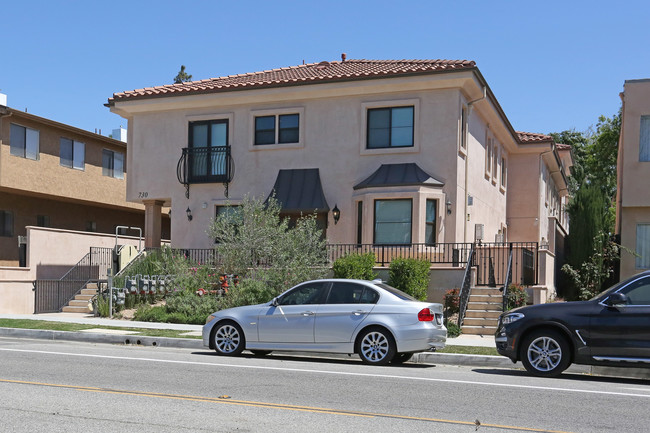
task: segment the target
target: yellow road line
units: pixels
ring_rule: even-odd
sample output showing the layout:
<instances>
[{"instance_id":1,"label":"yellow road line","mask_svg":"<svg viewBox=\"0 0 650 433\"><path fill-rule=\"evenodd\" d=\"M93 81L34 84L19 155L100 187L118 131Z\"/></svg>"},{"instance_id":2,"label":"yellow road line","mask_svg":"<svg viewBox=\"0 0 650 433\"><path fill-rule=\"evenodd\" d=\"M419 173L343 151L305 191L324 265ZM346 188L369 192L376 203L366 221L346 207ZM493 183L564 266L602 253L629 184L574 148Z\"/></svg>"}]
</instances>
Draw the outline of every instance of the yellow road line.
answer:
<instances>
[{"instance_id":1,"label":"yellow road line","mask_svg":"<svg viewBox=\"0 0 650 433\"><path fill-rule=\"evenodd\" d=\"M355 411L339 410L335 409L265 402L260 402L214 397L206 397L137 391L121 390L105 388L35 382L4 379L0 379L0 382L27 385L62 388L80 391L157 398L214 403L243 406L297 411L336 415L372 418L384 418L419 421L474 426L476 422L410 416L394 414L387 414ZM547 430L543 429L481 423L481 428L494 428L544 433L569 433L564 431Z\"/></svg>"}]
</instances>

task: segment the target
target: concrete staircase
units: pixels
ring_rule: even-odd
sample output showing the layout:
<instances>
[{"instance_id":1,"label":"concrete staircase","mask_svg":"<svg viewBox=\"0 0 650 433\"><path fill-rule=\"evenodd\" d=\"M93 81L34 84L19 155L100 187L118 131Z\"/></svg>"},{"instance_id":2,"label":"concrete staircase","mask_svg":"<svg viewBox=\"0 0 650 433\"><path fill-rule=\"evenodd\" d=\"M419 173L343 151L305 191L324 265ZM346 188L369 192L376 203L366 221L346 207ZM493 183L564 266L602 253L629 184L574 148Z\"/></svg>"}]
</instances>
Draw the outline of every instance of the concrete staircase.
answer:
<instances>
[{"instance_id":1,"label":"concrete staircase","mask_svg":"<svg viewBox=\"0 0 650 433\"><path fill-rule=\"evenodd\" d=\"M97 283L88 283L85 288L82 289L68 305L63 307L62 312L77 313L86 313L84 314L92 313L93 309L91 303L92 298L96 295L98 291L98 287Z\"/></svg>"},{"instance_id":2,"label":"concrete staircase","mask_svg":"<svg viewBox=\"0 0 650 433\"><path fill-rule=\"evenodd\" d=\"M498 288L480 287L473 287L470 296L462 329L462 333L474 335L491 336L495 334L497 326L498 318L502 312L502 306L503 298L502 293Z\"/></svg>"}]
</instances>

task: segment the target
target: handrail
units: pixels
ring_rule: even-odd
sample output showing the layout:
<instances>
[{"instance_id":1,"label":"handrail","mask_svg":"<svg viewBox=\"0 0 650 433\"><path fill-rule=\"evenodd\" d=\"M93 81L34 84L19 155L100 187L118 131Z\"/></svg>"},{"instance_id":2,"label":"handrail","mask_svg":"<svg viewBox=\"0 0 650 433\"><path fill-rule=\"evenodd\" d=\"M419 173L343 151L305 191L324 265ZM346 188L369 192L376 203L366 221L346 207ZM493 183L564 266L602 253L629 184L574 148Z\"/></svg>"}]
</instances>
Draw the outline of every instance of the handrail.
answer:
<instances>
[{"instance_id":1,"label":"handrail","mask_svg":"<svg viewBox=\"0 0 650 433\"><path fill-rule=\"evenodd\" d=\"M509 248L510 249L509 254L509 258L505 281L504 285L501 290L503 291L503 300L502 311L506 311L507 307L508 289L511 282L512 276L512 270L513 250L513 246L511 242Z\"/></svg>"},{"instance_id":2,"label":"handrail","mask_svg":"<svg viewBox=\"0 0 650 433\"><path fill-rule=\"evenodd\" d=\"M471 292L471 275L472 263L474 255L474 250L475 246L473 243L468 255L468 259L466 265L464 273L463 282L459 296L459 302L458 325L460 327L462 327L468 303Z\"/></svg>"}]
</instances>

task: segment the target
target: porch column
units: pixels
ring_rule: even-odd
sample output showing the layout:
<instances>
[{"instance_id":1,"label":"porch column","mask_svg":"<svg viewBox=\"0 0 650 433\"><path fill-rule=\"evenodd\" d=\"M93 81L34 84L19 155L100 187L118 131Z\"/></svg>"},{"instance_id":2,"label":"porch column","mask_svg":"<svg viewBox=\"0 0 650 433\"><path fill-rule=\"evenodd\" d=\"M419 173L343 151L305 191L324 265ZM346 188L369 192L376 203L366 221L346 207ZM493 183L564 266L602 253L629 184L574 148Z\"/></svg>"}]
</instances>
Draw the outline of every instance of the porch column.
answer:
<instances>
[{"instance_id":1,"label":"porch column","mask_svg":"<svg viewBox=\"0 0 650 433\"><path fill-rule=\"evenodd\" d=\"M145 248L159 248L161 245L161 223L162 217L161 212L164 202L156 200L144 200L143 203L145 206L145 226L144 230Z\"/></svg>"}]
</instances>

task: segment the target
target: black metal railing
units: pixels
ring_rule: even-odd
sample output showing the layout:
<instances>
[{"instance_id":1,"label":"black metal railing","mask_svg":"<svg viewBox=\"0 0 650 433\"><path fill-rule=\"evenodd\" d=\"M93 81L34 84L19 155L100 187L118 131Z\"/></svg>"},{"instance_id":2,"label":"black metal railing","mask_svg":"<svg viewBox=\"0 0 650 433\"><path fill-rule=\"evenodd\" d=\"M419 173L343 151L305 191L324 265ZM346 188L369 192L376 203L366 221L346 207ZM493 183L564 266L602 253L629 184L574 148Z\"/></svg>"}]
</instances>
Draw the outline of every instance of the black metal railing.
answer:
<instances>
[{"instance_id":1,"label":"black metal railing","mask_svg":"<svg viewBox=\"0 0 650 433\"><path fill-rule=\"evenodd\" d=\"M98 282L106 279L108 271L113 265L113 248L91 247L89 252L74 266L59 279L40 279L34 281L35 301L35 306L34 310L35 314L41 313L58 312L73 299L76 294L89 282Z\"/></svg>"},{"instance_id":2,"label":"black metal railing","mask_svg":"<svg viewBox=\"0 0 650 433\"><path fill-rule=\"evenodd\" d=\"M232 180L233 168L230 146L219 146L217 147L207 147L183 148L181 157L178 162L177 167L177 175L179 182L185 185L201 183L210 183L229 182Z\"/></svg>"},{"instance_id":3,"label":"black metal railing","mask_svg":"<svg viewBox=\"0 0 650 433\"><path fill-rule=\"evenodd\" d=\"M474 246L473 243L469 252L466 264L465 265L465 270L463 279L463 283L459 295L459 303L458 326L462 327L468 304L471 293L471 276L472 264L474 257Z\"/></svg>"},{"instance_id":4,"label":"black metal railing","mask_svg":"<svg viewBox=\"0 0 650 433\"><path fill-rule=\"evenodd\" d=\"M508 303L508 294L509 286L512 280L512 269L513 251L512 244L510 247L508 263L505 280L502 288L503 298L502 311L506 312Z\"/></svg>"},{"instance_id":5,"label":"black metal railing","mask_svg":"<svg viewBox=\"0 0 650 433\"><path fill-rule=\"evenodd\" d=\"M433 264L445 264L457 267L461 267L465 265L469 253L472 247L472 243L439 243L435 244L380 245L370 244L328 244L327 247L329 260L333 263L336 259L352 253L363 254L371 252L375 254L376 262L379 266L387 266L394 258L414 258L428 261Z\"/></svg>"},{"instance_id":6,"label":"black metal railing","mask_svg":"<svg viewBox=\"0 0 650 433\"><path fill-rule=\"evenodd\" d=\"M512 242L510 243L486 243L476 244L475 256L473 264L476 268L476 285L481 286L498 287L505 284L510 254L512 250L511 281L528 286L538 284L538 242Z\"/></svg>"}]
</instances>

